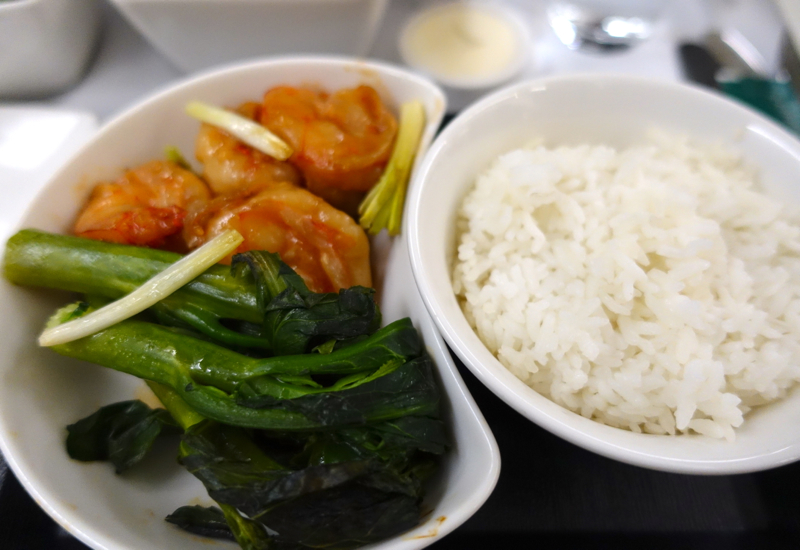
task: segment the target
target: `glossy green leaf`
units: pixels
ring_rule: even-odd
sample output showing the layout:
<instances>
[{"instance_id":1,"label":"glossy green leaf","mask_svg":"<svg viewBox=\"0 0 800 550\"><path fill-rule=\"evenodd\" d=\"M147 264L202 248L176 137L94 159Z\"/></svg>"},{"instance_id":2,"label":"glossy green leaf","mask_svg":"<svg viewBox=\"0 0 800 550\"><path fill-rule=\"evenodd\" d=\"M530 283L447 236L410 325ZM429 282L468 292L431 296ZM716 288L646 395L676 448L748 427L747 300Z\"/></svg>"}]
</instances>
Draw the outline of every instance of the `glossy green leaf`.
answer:
<instances>
[{"instance_id":1,"label":"glossy green leaf","mask_svg":"<svg viewBox=\"0 0 800 550\"><path fill-rule=\"evenodd\" d=\"M234 273L242 274L246 267L254 278L258 292L258 301L264 312L264 325L263 337L268 338L274 355L290 355L308 352L317 345L331 340L344 341L374 332L380 325L380 312L374 300L374 290L359 286L343 289L336 293L315 293L310 291L303 280L289 266L282 262L277 254L261 251L251 251L235 255L232 261Z\"/></svg>"},{"instance_id":2,"label":"glossy green leaf","mask_svg":"<svg viewBox=\"0 0 800 550\"><path fill-rule=\"evenodd\" d=\"M197 505L191 506L183 506L179 508L165 518L166 521L175 525L182 529L194 534L205 537L225 539L235 541L235 537L229 526L225 515L222 510L216 507L205 507Z\"/></svg>"},{"instance_id":3,"label":"glossy green leaf","mask_svg":"<svg viewBox=\"0 0 800 550\"><path fill-rule=\"evenodd\" d=\"M100 461L107 460L113 463L118 473L123 472L142 460L162 432L178 433L177 426L167 411L160 409L152 409L138 399L113 404L103 407L91 415L67 426L68 434L66 444L68 454L71 458L82 461Z\"/></svg>"}]
</instances>

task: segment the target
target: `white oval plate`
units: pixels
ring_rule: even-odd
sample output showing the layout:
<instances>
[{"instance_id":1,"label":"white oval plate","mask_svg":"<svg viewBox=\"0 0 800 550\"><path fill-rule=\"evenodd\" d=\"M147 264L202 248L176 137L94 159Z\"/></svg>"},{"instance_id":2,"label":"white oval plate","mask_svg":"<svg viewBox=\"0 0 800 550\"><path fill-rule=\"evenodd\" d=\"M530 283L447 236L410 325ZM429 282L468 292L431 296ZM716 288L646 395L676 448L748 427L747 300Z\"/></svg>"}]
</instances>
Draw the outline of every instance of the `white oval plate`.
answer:
<instances>
[{"instance_id":1,"label":"white oval plate","mask_svg":"<svg viewBox=\"0 0 800 550\"><path fill-rule=\"evenodd\" d=\"M147 395L142 381L104 368L63 358L34 344L46 318L67 300L65 294L11 286L4 279L0 284L1 329L5 341L0 351L0 450L27 491L59 524L94 549L191 549L216 544L232 548L236 545L198 538L167 524L163 518L183 504L211 504L201 483L175 463L174 451L165 447L133 471L119 477L107 463L84 464L68 459L64 446L65 426L109 403ZM123 169L163 155L165 146L177 146L189 159L199 124L183 113L186 102L195 99L226 107L261 97L265 90L277 84L318 84L328 89L371 83L392 107L415 97L424 103L428 117L422 148L429 146L446 108L442 92L428 81L388 65L329 58L297 58L253 62L206 73L166 89L120 115L102 129L40 192L18 225L65 233L95 181L120 174ZM388 549L420 548L436 541L470 517L489 497L499 474L499 453L491 432L464 385L414 286L403 240L376 239L373 246L376 280L384 297L382 306L386 322L405 316L412 317L436 363L445 394L444 410L453 434L454 447L445 457L441 473L432 483L424 507L429 511L418 528L376 546Z\"/></svg>"}]
</instances>

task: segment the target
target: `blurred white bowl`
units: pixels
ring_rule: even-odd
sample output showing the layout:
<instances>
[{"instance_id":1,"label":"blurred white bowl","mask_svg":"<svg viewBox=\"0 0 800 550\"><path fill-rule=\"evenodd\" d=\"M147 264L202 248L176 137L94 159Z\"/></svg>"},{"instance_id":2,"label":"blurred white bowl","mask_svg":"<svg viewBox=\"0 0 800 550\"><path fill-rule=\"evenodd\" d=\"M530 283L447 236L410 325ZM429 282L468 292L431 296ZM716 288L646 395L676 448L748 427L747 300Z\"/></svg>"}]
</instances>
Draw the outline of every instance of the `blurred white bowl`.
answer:
<instances>
[{"instance_id":1,"label":"blurred white bowl","mask_svg":"<svg viewBox=\"0 0 800 550\"><path fill-rule=\"evenodd\" d=\"M530 56L531 36L527 21L514 9L501 3L493 3L471 0L460 0L443 3L434 3L419 10L407 21L400 34L399 41L399 50L404 63L451 89L477 90L486 93L489 89L509 81L520 73Z\"/></svg>"},{"instance_id":2,"label":"blurred white bowl","mask_svg":"<svg viewBox=\"0 0 800 550\"><path fill-rule=\"evenodd\" d=\"M689 85L624 76L604 75L570 75L531 81L502 89L462 112L436 139L412 183L407 210L407 233L413 273L429 311L452 349L487 387L520 413L547 430L586 449L623 462L666 471L699 474L726 474L762 470L800 460L800 390L781 401L752 411L737 431L735 443L695 435L664 436L640 434L603 425L569 411L524 385L489 352L467 322L453 292L450 276L455 249L455 221L460 202L477 177L499 154L514 149L535 138L543 138L548 146L598 144L625 147L642 143L651 128L734 145L758 170L768 193L800 204L800 142L777 124L734 101Z\"/></svg>"},{"instance_id":3,"label":"blurred white bowl","mask_svg":"<svg viewBox=\"0 0 800 550\"><path fill-rule=\"evenodd\" d=\"M531 22L526 19L525 14L509 5L478 0L449 1L427 3L407 20L399 34L398 49L403 62L416 71L436 81L443 87L448 98L450 112L458 112L500 86L518 80L520 75L533 60L534 52Z\"/></svg>"},{"instance_id":4,"label":"blurred white bowl","mask_svg":"<svg viewBox=\"0 0 800 550\"><path fill-rule=\"evenodd\" d=\"M28 492L62 526L91 547L105 550L164 549L176 550L203 547L205 542L166 523L163 518L183 504L211 502L199 481L176 464L174 453L166 451L148 458L148 464L118 477L108 463L80 463L69 459L64 448L65 425L94 412L101 405L145 395L142 381L104 368L67 359L35 345L46 318L68 298L62 294L11 286L3 278L0 282L1 327L4 344L0 349L0 450ZM66 233L95 181L117 175L125 168L163 156L164 146L175 146L185 153L193 152L198 123L183 112L188 101L199 100L224 106L258 98L272 85L314 83L329 89L365 84L373 85L391 107L413 98L422 101L428 117L422 144L423 150L430 144L446 108L442 90L421 77L387 65L332 58L299 58L242 64L182 82L129 109L104 127L45 186L23 216L20 226ZM495 486L500 464L495 440L463 383L415 288L403 239L373 241L376 286L382 290L381 306L386 322L410 315L437 365L444 392L444 411L455 443L445 458L441 472L431 484L424 508L431 511L417 528L377 546L383 549L417 549L437 541L468 519L484 502Z\"/></svg>"},{"instance_id":5,"label":"blurred white bowl","mask_svg":"<svg viewBox=\"0 0 800 550\"><path fill-rule=\"evenodd\" d=\"M77 82L82 75L90 58L98 34L101 15L98 0L0 0L0 98L33 98L61 92Z\"/></svg>"},{"instance_id":6,"label":"blurred white bowl","mask_svg":"<svg viewBox=\"0 0 800 550\"><path fill-rule=\"evenodd\" d=\"M363 56L369 51L386 10L389 0L110 0L122 13L162 54L181 70L191 72L226 63L259 57L295 54L321 54Z\"/></svg>"}]
</instances>

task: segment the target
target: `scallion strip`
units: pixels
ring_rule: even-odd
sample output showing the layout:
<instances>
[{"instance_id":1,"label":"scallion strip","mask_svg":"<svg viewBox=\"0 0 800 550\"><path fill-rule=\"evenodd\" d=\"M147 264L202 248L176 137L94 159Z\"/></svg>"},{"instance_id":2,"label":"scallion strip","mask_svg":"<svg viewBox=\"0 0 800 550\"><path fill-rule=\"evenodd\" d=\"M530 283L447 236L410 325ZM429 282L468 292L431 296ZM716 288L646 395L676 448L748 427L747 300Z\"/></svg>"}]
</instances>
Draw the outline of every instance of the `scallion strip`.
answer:
<instances>
[{"instance_id":1,"label":"scallion strip","mask_svg":"<svg viewBox=\"0 0 800 550\"><path fill-rule=\"evenodd\" d=\"M62 324L46 328L39 338L39 345L48 347L73 341L94 334L119 322L135 315L150 307L191 281L234 251L244 239L236 230L227 230L190 254L181 259L147 281L129 294L87 315Z\"/></svg>"},{"instance_id":2,"label":"scallion strip","mask_svg":"<svg viewBox=\"0 0 800 550\"><path fill-rule=\"evenodd\" d=\"M228 110L223 109L198 101L194 101L187 104L186 109L187 114L201 121L223 129L235 137L254 148L281 161L288 159L293 152L292 148L284 141L262 125Z\"/></svg>"},{"instance_id":3,"label":"scallion strip","mask_svg":"<svg viewBox=\"0 0 800 550\"><path fill-rule=\"evenodd\" d=\"M376 234L386 228L390 235L400 234L403 210L408 182L413 164L425 126L425 107L418 101L410 101L401 105L399 127L395 144L389 161L379 181L370 191L359 205L359 224L371 234Z\"/></svg>"}]
</instances>

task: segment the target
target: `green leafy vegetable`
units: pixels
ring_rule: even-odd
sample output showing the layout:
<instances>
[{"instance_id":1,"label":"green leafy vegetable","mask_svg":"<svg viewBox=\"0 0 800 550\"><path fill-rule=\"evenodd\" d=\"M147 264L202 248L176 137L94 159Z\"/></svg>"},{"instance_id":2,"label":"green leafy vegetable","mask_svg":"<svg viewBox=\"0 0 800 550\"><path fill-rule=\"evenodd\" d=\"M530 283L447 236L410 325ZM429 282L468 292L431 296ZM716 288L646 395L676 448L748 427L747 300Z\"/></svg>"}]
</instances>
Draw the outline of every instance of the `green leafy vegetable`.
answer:
<instances>
[{"instance_id":1,"label":"green leafy vegetable","mask_svg":"<svg viewBox=\"0 0 800 550\"><path fill-rule=\"evenodd\" d=\"M158 388L154 388L170 404L168 408L179 423L190 424L180 446L180 462L204 483L209 494L221 507L232 531L243 548L267 548L266 538L273 539L277 546L351 548L392 536L413 527L419 520L419 501L422 495L422 483L435 470L435 455L445 452L446 440L441 422L433 418L404 417L395 423L384 423L336 432L313 432L294 435L270 432L254 432L214 422L186 420L188 408L177 396L170 397ZM221 537L220 513L183 507L176 513L187 529L197 533L208 530ZM274 535L269 538L259 526L267 527Z\"/></svg>"},{"instance_id":2,"label":"green leafy vegetable","mask_svg":"<svg viewBox=\"0 0 800 550\"><path fill-rule=\"evenodd\" d=\"M268 457L245 432L215 423L203 423L195 426L186 433L181 444L180 461L187 469L201 480L214 500L237 509L248 518L268 527L277 540L315 547L352 548L389 537L411 528L419 522L419 499L415 491L405 489L407 481L396 474L404 469L392 462L363 459L345 460L322 464L304 464L300 469L288 469ZM402 459L406 468L411 463L408 457Z\"/></svg>"},{"instance_id":3,"label":"green leafy vegetable","mask_svg":"<svg viewBox=\"0 0 800 550\"><path fill-rule=\"evenodd\" d=\"M21 230L7 241L4 259L4 275L10 282L21 285L65 290L115 300L130 293L181 258L179 254L147 248L109 243L88 239L33 230ZM223 323L229 321L262 324L264 315L257 305L255 287L252 278L231 276L229 266L213 265L204 273L151 308L160 318L174 320L224 344L235 347L252 346L267 346L264 340L243 335L227 328Z\"/></svg>"},{"instance_id":4,"label":"green leafy vegetable","mask_svg":"<svg viewBox=\"0 0 800 550\"><path fill-rule=\"evenodd\" d=\"M82 461L108 460L114 465L117 473L121 473L137 463L144 457L162 431L177 433L176 425L167 411L160 409L153 410L141 401L136 400L121 402L103 407L93 414L67 427L68 434L66 445L69 456L74 459Z\"/></svg>"},{"instance_id":5,"label":"green leafy vegetable","mask_svg":"<svg viewBox=\"0 0 800 550\"><path fill-rule=\"evenodd\" d=\"M228 505L221 505L221 508L236 541L243 550L268 550L274 548L273 540L268 534L263 525L257 522L243 516L235 507Z\"/></svg>"},{"instance_id":6,"label":"green leafy vegetable","mask_svg":"<svg viewBox=\"0 0 800 550\"><path fill-rule=\"evenodd\" d=\"M338 293L312 293L301 278L275 254L262 251L252 251L235 255L232 264L233 271L240 274L248 268L256 283L258 304L264 312L263 335L269 340L272 351L277 355L288 355L308 352L315 345L331 340L344 341L372 333L380 326L380 312L374 300L374 290L359 286L343 289Z\"/></svg>"},{"instance_id":7,"label":"green leafy vegetable","mask_svg":"<svg viewBox=\"0 0 800 550\"><path fill-rule=\"evenodd\" d=\"M405 532L419 523L425 481L432 475L448 445L447 431L439 416L440 396L430 359L410 319L401 319L380 328L381 317L370 289L356 287L333 294L314 294L275 254L252 252L236 256L231 268L214 266L134 319L129 318L90 335L51 347L56 352L145 379L167 410L153 410L136 400L110 405L68 427L68 453L78 460L110 460L120 472L140 462L160 434L181 430L178 462L202 482L216 507L182 506L166 520L197 535L233 539L246 550L350 549ZM109 300L124 294L175 262L178 256L156 251L25 231L13 236L6 251L5 274L12 282L81 292L86 299L57 310L49 324L78 321ZM252 350L269 350L271 356L257 357ZM218 341L235 342L224 348Z\"/></svg>"},{"instance_id":8,"label":"green leafy vegetable","mask_svg":"<svg viewBox=\"0 0 800 550\"><path fill-rule=\"evenodd\" d=\"M197 535L205 537L227 539L232 541L236 540L234 535L228 524L226 517L222 510L216 507L206 507L194 505L180 507L173 513L166 516L165 520L176 525L182 529Z\"/></svg>"},{"instance_id":9,"label":"green leafy vegetable","mask_svg":"<svg viewBox=\"0 0 800 550\"><path fill-rule=\"evenodd\" d=\"M51 347L57 353L101 365L170 387L195 410L205 417L238 426L268 429L293 430L338 425L338 417L324 423L300 407L279 406L268 408L254 408L238 404L234 394L240 383L265 375L286 375L345 374L379 369L389 362L404 363L418 353L421 348L416 331L408 320L404 319L388 325L363 341L326 355L312 354L255 359L155 324L132 320L127 320L88 337ZM411 397L404 401L396 397L397 406L389 409L374 408L365 417L366 422L397 417L438 406L438 396L432 393L427 401L419 401ZM418 391L415 386L397 388L414 397ZM365 388L381 383L379 379L362 384ZM61 309L57 315L71 315L68 309Z\"/></svg>"},{"instance_id":10,"label":"green leafy vegetable","mask_svg":"<svg viewBox=\"0 0 800 550\"><path fill-rule=\"evenodd\" d=\"M429 360L425 357L412 360L386 374L374 378L353 388L338 391L327 388L305 388L297 384L278 384L278 377L266 376L244 382L240 385L236 394L237 404L260 409L275 409L295 412L322 426L362 425L367 423L397 418L407 414L434 414L438 408L438 392L432 377Z\"/></svg>"},{"instance_id":11,"label":"green leafy vegetable","mask_svg":"<svg viewBox=\"0 0 800 550\"><path fill-rule=\"evenodd\" d=\"M220 508L192 506L181 507L165 519L195 534L203 534L217 538L229 538L236 541L243 550L264 550L272 548L272 542L263 525L243 516L236 508L227 504L218 503ZM201 423L209 422L195 411L170 388L154 382L147 383L181 428L188 432ZM256 463L260 462L260 451L256 451L256 457L247 457L245 453L254 449L248 440L244 439L246 447L237 454L247 460L254 458ZM228 431L235 439L241 432L239 428L217 424L219 431ZM230 444L232 438L222 438Z\"/></svg>"}]
</instances>

